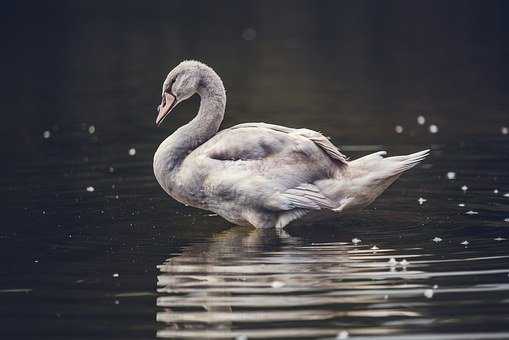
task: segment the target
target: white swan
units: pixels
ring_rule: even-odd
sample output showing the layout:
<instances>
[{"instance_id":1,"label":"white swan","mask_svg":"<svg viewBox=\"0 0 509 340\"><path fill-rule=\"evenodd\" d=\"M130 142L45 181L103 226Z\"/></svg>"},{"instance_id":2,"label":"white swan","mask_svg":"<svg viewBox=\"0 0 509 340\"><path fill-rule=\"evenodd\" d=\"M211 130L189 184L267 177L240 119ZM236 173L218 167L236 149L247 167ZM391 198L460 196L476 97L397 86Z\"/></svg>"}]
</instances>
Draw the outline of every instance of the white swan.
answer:
<instances>
[{"instance_id":1,"label":"white swan","mask_svg":"<svg viewBox=\"0 0 509 340\"><path fill-rule=\"evenodd\" d=\"M429 149L405 156L383 158L386 152L377 152L350 162L323 134L307 129L296 129L264 123L244 123L218 132L225 111L226 99L225 89L220 78L212 68L198 61L183 61L169 73L162 86L162 100L156 121L159 126L176 105L197 93L201 98L199 111L195 118L164 140L155 153L153 166L155 175L162 188L176 200L189 205L214 212L235 224L260 228L283 227L292 221L314 211L332 210L338 213L367 206L405 171L413 167L428 155Z\"/></svg>"}]
</instances>

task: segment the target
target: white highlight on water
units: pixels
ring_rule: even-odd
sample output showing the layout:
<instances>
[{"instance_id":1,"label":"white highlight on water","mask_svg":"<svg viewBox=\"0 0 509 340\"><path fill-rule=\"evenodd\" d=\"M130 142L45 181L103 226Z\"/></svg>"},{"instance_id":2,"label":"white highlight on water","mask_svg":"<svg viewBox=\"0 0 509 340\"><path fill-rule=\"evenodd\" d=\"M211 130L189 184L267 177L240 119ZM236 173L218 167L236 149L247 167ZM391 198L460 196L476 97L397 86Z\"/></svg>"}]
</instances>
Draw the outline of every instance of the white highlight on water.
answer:
<instances>
[{"instance_id":1,"label":"white highlight on water","mask_svg":"<svg viewBox=\"0 0 509 340\"><path fill-rule=\"evenodd\" d=\"M447 172L447 177L449 180L453 180L456 179L456 173L454 172Z\"/></svg>"},{"instance_id":2,"label":"white highlight on water","mask_svg":"<svg viewBox=\"0 0 509 340\"><path fill-rule=\"evenodd\" d=\"M281 288L285 286L286 284L286 283L279 281L274 281L271 283L271 287L274 288Z\"/></svg>"},{"instance_id":3,"label":"white highlight on water","mask_svg":"<svg viewBox=\"0 0 509 340\"><path fill-rule=\"evenodd\" d=\"M420 125L424 125L426 121L426 119L423 115L419 115L417 118L417 123Z\"/></svg>"},{"instance_id":4,"label":"white highlight on water","mask_svg":"<svg viewBox=\"0 0 509 340\"><path fill-rule=\"evenodd\" d=\"M90 134L94 134L96 130L94 125L90 125L88 128L89 135Z\"/></svg>"},{"instance_id":5,"label":"white highlight on water","mask_svg":"<svg viewBox=\"0 0 509 340\"><path fill-rule=\"evenodd\" d=\"M395 132L399 134L401 134L403 131L403 127L400 125L396 125L395 128Z\"/></svg>"},{"instance_id":6,"label":"white highlight on water","mask_svg":"<svg viewBox=\"0 0 509 340\"><path fill-rule=\"evenodd\" d=\"M349 337L349 333L347 331L343 330L339 332L336 337L337 340L341 340L348 339Z\"/></svg>"},{"instance_id":7,"label":"white highlight on water","mask_svg":"<svg viewBox=\"0 0 509 340\"><path fill-rule=\"evenodd\" d=\"M128 152L130 156L132 156L136 155L136 149L134 148L130 148Z\"/></svg>"},{"instance_id":8,"label":"white highlight on water","mask_svg":"<svg viewBox=\"0 0 509 340\"><path fill-rule=\"evenodd\" d=\"M434 293L432 289L426 289L424 292L424 296L429 299L433 297Z\"/></svg>"},{"instance_id":9,"label":"white highlight on water","mask_svg":"<svg viewBox=\"0 0 509 340\"><path fill-rule=\"evenodd\" d=\"M434 134L438 133L438 129L439 130L437 125L433 124L432 123L429 127L429 132L433 134Z\"/></svg>"},{"instance_id":10,"label":"white highlight on water","mask_svg":"<svg viewBox=\"0 0 509 340\"><path fill-rule=\"evenodd\" d=\"M86 189L87 192L94 192L95 190L96 189L92 186L88 186Z\"/></svg>"},{"instance_id":11,"label":"white highlight on water","mask_svg":"<svg viewBox=\"0 0 509 340\"><path fill-rule=\"evenodd\" d=\"M433 242L438 243L442 241L443 239L439 237L434 237L432 240Z\"/></svg>"},{"instance_id":12,"label":"white highlight on water","mask_svg":"<svg viewBox=\"0 0 509 340\"><path fill-rule=\"evenodd\" d=\"M418 201L419 205L421 205L428 200L421 197L419 197Z\"/></svg>"},{"instance_id":13,"label":"white highlight on water","mask_svg":"<svg viewBox=\"0 0 509 340\"><path fill-rule=\"evenodd\" d=\"M48 130L47 130L43 132L43 138L46 139L50 138L51 136L51 132Z\"/></svg>"},{"instance_id":14,"label":"white highlight on water","mask_svg":"<svg viewBox=\"0 0 509 340\"><path fill-rule=\"evenodd\" d=\"M354 238L353 238L352 241L353 244L357 244L363 241L360 240L362 239Z\"/></svg>"}]
</instances>

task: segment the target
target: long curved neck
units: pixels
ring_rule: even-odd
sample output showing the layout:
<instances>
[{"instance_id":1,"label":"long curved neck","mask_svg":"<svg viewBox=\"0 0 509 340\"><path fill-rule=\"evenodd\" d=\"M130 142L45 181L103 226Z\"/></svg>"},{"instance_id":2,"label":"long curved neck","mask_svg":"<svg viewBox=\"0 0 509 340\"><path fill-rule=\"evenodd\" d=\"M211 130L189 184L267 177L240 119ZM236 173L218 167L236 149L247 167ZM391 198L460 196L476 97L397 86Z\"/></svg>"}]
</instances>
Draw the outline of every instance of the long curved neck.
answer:
<instances>
[{"instance_id":1,"label":"long curved neck","mask_svg":"<svg viewBox=\"0 0 509 340\"><path fill-rule=\"evenodd\" d=\"M226 101L226 95L222 81L216 73L210 69L201 69L201 75L200 84L197 91L201 98L198 114L187 124L177 129L174 133L164 140L157 150L154 160L154 168L166 171L171 171L178 167L189 153L208 140L217 133L224 116Z\"/></svg>"}]
</instances>

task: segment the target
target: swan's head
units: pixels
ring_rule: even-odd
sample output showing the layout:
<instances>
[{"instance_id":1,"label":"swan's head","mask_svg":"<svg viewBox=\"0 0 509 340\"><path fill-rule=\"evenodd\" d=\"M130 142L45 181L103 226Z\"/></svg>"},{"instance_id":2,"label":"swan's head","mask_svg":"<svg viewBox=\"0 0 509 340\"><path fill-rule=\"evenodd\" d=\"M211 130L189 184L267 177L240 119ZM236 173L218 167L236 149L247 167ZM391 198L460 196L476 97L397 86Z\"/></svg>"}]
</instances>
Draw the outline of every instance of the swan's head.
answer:
<instances>
[{"instance_id":1,"label":"swan's head","mask_svg":"<svg viewBox=\"0 0 509 340\"><path fill-rule=\"evenodd\" d=\"M164 119L165 119L177 104L189 98L197 92L200 83L202 68L209 67L197 61L188 60L182 62L169 72L162 86L162 99L161 103L158 107L158 115L156 119L156 124L159 126Z\"/></svg>"}]
</instances>

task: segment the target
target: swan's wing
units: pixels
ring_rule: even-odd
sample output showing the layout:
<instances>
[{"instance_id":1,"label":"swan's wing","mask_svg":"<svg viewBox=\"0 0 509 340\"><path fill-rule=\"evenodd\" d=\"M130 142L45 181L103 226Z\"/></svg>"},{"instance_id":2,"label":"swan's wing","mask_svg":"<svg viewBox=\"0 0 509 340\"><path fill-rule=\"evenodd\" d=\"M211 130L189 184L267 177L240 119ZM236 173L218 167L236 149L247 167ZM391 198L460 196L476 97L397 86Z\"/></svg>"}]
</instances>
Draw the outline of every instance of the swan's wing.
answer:
<instances>
[{"instance_id":1,"label":"swan's wing","mask_svg":"<svg viewBox=\"0 0 509 340\"><path fill-rule=\"evenodd\" d=\"M315 145L323 151L333 160L343 164L347 164L347 158L327 138L320 133L309 129L295 129L277 125L262 123L247 123L234 126L221 132L217 135L208 143L211 147L207 152L211 158L224 160L251 159L261 159L278 152L290 149L297 150L305 153L312 152L311 146Z\"/></svg>"},{"instance_id":2,"label":"swan's wing","mask_svg":"<svg viewBox=\"0 0 509 340\"><path fill-rule=\"evenodd\" d=\"M301 136L313 142L324 151L325 151L328 156L335 160L339 161L340 163L347 164L347 158L335 145L331 143L329 139L320 133L316 131L308 129L303 128L297 129L271 124L263 123L243 123L245 124L240 124L233 127L231 129L254 127L268 129L285 133L290 135Z\"/></svg>"},{"instance_id":3,"label":"swan's wing","mask_svg":"<svg viewBox=\"0 0 509 340\"><path fill-rule=\"evenodd\" d=\"M282 203L281 207L284 210L300 209L319 210L323 208L330 209L334 209L337 204L335 204L328 198L322 194L318 188L314 184L305 183L293 188L289 189L283 193L277 194Z\"/></svg>"}]
</instances>

